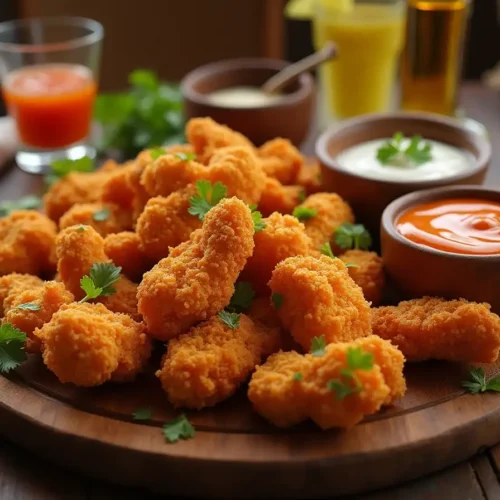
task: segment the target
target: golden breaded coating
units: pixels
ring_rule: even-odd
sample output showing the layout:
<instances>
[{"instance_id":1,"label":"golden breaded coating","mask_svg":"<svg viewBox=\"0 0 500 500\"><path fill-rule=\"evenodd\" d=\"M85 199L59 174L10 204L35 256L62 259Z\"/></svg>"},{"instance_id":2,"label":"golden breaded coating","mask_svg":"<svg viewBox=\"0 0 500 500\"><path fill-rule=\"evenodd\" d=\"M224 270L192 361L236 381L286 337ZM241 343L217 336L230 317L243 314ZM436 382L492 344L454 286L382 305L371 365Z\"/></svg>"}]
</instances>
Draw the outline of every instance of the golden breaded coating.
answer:
<instances>
[{"instance_id":1,"label":"golden breaded coating","mask_svg":"<svg viewBox=\"0 0 500 500\"><path fill-rule=\"evenodd\" d=\"M277 426L288 427L310 418L324 430L335 427L348 428L361 421L364 416L372 414L379 410L382 405L387 404L404 394L406 388L403 373L404 356L388 342L374 336L370 336L350 343L329 344L322 356L309 354L301 355L295 352L280 352L270 357L266 363L257 368L250 381L248 395L256 411ZM371 353L373 357L373 368L352 369L353 378L346 377L342 370L349 369L348 352L352 349L361 349L361 353ZM344 396L337 392L334 382L339 382L355 390Z\"/></svg>"},{"instance_id":2,"label":"golden breaded coating","mask_svg":"<svg viewBox=\"0 0 500 500\"><path fill-rule=\"evenodd\" d=\"M122 210L116 205L99 202L94 203L78 204L74 205L60 218L59 225L61 230L74 225L87 225L93 227L102 237L112 234L132 229L133 223L130 212Z\"/></svg>"},{"instance_id":3,"label":"golden breaded coating","mask_svg":"<svg viewBox=\"0 0 500 500\"><path fill-rule=\"evenodd\" d=\"M348 267L349 274L354 281L363 291L364 296L367 301L371 302L372 306L377 306L381 303L383 295L386 280L382 261L381 257L374 252L353 249L346 252L340 255L340 259L347 264L354 264L356 267Z\"/></svg>"},{"instance_id":4,"label":"golden breaded coating","mask_svg":"<svg viewBox=\"0 0 500 500\"><path fill-rule=\"evenodd\" d=\"M322 255L318 258L307 256L291 257L279 263L273 272L269 285L273 293L280 294L283 299L278 314L283 324L305 351L309 351L313 337L324 335L327 343L351 341L370 334L371 332L369 303L364 299L361 288L352 281L343 262Z\"/></svg>"},{"instance_id":5,"label":"golden breaded coating","mask_svg":"<svg viewBox=\"0 0 500 500\"><path fill-rule=\"evenodd\" d=\"M104 239L104 252L113 262L116 266L120 266L124 275L131 280L135 282L140 282L143 274L153 266L153 263L141 249L139 236L133 232L122 232L109 235Z\"/></svg>"},{"instance_id":6,"label":"golden breaded coating","mask_svg":"<svg viewBox=\"0 0 500 500\"><path fill-rule=\"evenodd\" d=\"M195 152L193 147L189 144L177 144L179 145L165 146L153 149L155 150L162 149L165 151L165 154L173 154L177 153L194 154ZM152 149L148 149L140 152L135 159L135 163L143 170L146 166L154 161L154 159L151 154Z\"/></svg>"},{"instance_id":7,"label":"golden breaded coating","mask_svg":"<svg viewBox=\"0 0 500 500\"><path fill-rule=\"evenodd\" d=\"M56 236L57 229L55 223L44 215L34 211L26 210L12 211L8 216L0 219L0 276L15 273L30 274L37 275L41 273L55 270L55 264L52 258L52 249Z\"/></svg>"},{"instance_id":8,"label":"golden breaded coating","mask_svg":"<svg viewBox=\"0 0 500 500\"><path fill-rule=\"evenodd\" d=\"M500 348L500 317L490 311L490 305L469 302L463 299L448 301L442 298L424 297L423 298L400 302L398 306L388 306L371 309L373 333L385 339L390 340L400 349L409 361L421 361L429 359L440 359L454 361L463 361L483 363L492 363L497 360Z\"/></svg>"},{"instance_id":9,"label":"golden breaded coating","mask_svg":"<svg viewBox=\"0 0 500 500\"><path fill-rule=\"evenodd\" d=\"M115 313L121 313L129 315L133 319L138 322L142 322L142 317L138 310L138 306L137 291L138 285L122 275L117 282L113 286L116 292L108 296L100 297L96 300L106 306L106 308Z\"/></svg>"},{"instance_id":10,"label":"golden breaded coating","mask_svg":"<svg viewBox=\"0 0 500 500\"><path fill-rule=\"evenodd\" d=\"M161 196L150 199L137 222L136 230L141 246L142 251L155 263L169 255L169 247L174 247L188 240L193 231L200 228L202 224L201 220L196 216L189 214L190 198L196 194L196 187L192 184L187 187L172 193L166 198Z\"/></svg>"},{"instance_id":11,"label":"golden breaded coating","mask_svg":"<svg viewBox=\"0 0 500 500\"><path fill-rule=\"evenodd\" d=\"M72 383L78 386L87 387L100 385L109 380L117 382L131 381L142 371L150 355L152 345L144 332L144 325L134 322L128 315L112 313L101 304L75 304L63 305L52 317L50 321L34 332L42 342L42 350L44 363L58 378L63 383Z\"/></svg>"},{"instance_id":12,"label":"golden breaded coating","mask_svg":"<svg viewBox=\"0 0 500 500\"><path fill-rule=\"evenodd\" d=\"M261 197L266 181L266 177L252 149L248 147L238 146L218 149L211 158L209 165L204 176L207 179L213 184L220 181L227 189L227 196L230 197L234 196L248 204L257 204Z\"/></svg>"},{"instance_id":13,"label":"golden breaded coating","mask_svg":"<svg viewBox=\"0 0 500 500\"><path fill-rule=\"evenodd\" d=\"M185 132L188 141L193 147L197 156L198 161L208 164L212 156L218 149L230 146L243 146L253 148L253 144L243 135L231 129L224 125L219 124L210 118L194 118L188 121L186 125Z\"/></svg>"},{"instance_id":14,"label":"golden breaded coating","mask_svg":"<svg viewBox=\"0 0 500 500\"><path fill-rule=\"evenodd\" d=\"M262 167L267 176L277 179L281 184L288 185L296 183L299 172L304 162L304 158L296 148L291 143L288 139L277 138L267 142L256 151L261 161Z\"/></svg>"},{"instance_id":15,"label":"golden breaded coating","mask_svg":"<svg viewBox=\"0 0 500 500\"><path fill-rule=\"evenodd\" d=\"M167 353L163 357L161 368L156 373L169 400L176 407L181 407L199 409L216 404L228 398L248 379L256 364L260 363L265 350L269 351L269 344L278 344L280 335L277 330L268 329L254 322L248 317L241 314L238 328L232 329L224 324L218 316L214 316L208 320L192 328L178 337L169 341Z\"/></svg>"},{"instance_id":16,"label":"golden breaded coating","mask_svg":"<svg viewBox=\"0 0 500 500\"><path fill-rule=\"evenodd\" d=\"M291 214L294 208L299 204L304 193L302 187L298 186L284 186L277 180L271 177L267 177L261 197L257 207L264 217L271 215L274 211L283 214Z\"/></svg>"},{"instance_id":17,"label":"golden breaded coating","mask_svg":"<svg viewBox=\"0 0 500 500\"><path fill-rule=\"evenodd\" d=\"M44 282L36 276L28 274L11 273L0 277L0 318L5 314L12 305L13 301L18 294L25 290L43 286Z\"/></svg>"},{"instance_id":18,"label":"golden breaded coating","mask_svg":"<svg viewBox=\"0 0 500 500\"><path fill-rule=\"evenodd\" d=\"M345 222L354 223L354 215L349 205L339 196L333 193L317 193L310 196L300 205L318 211L315 216L305 221L306 232L310 237L313 243L313 247L317 249L325 243L331 241L334 254L340 253L340 251L334 243L332 236L335 229Z\"/></svg>"},{"instance_id":19,"label":"golden breaded coating","mask_svg":"<svg viewBox=\"0 0 500 500\"><path fill-rule=\"evenodd\" d=\"M277 264L287 258L299 255L307 255L311 244L310 238L306 235L304 225L293 216L274 213L269 217L262 220L266 225L265 229L255 233L254 239L255 245L253 255L249 258L241 276L243 280L250 282L257 293L269 295L270 291L268 283Z\"/></svg>"},{"instance_id":20,"label":"golden breaded coating","mask_svg":"<svg viewBox=\"0 0 500 500\"><path fill-rule=\"evenodd\" d=\"M304 163L301 168L298 174L296 181L297 184L302 187L307 195L310 195L321 191L322 187L321 178L321 168L319 162L316 158L308 158Z\"/></svg>"},{"instance_id":21,"label":"golden breaded coating","mask_svg":"<svg viewBox=\"0 0 500 500\"><path fill-rule=\"evenodd\" d=\"M94 172L86 173L74 172L70 173L52 185L43 198L45 212L49 218L57 222L63 214L67 212L74 204L89 203L99 201L104 183L113 173L119 167L113 162L107 162L106 166Z\"/></svg>"},{"instance_id":22,"label":"golden breaded coating","mask_svg":"<svg viewBox=\"0 0 500 500\"><path fill-rule=\"evenodd\" d=\"M34 329L42 327L45 323L49 322L55 312L64 304L69 304L74 301L74 296L66 289L62 283L52 281L48 281L41 286L37 283L34 288L25 289L14 296L10 309L6 313L4 320L22 331L27 335L26 348L26 352L40 352L40 340L33 335ZM19 308L22 304L31 304L38 308L35 310L31 309Z\"/></svg>"},{"instance_id":23,"label":"golden breaded coating","mask_svg":"<svg viewBox=\"0 0 500 500\"><path fill-rule=\"evenodd\" d=\"M191 327L195 323L209 318L228 305L234 290L234 283L254 248L254 226L249 208L241 201L235 198L223 200L206 214L202 228L192 233L190 240L173 249L167 258L163 259L150 271L146 273L138 289L139 311L143 316L151 336L161 340L172 338Z\"/></svg>"}]
</instances>

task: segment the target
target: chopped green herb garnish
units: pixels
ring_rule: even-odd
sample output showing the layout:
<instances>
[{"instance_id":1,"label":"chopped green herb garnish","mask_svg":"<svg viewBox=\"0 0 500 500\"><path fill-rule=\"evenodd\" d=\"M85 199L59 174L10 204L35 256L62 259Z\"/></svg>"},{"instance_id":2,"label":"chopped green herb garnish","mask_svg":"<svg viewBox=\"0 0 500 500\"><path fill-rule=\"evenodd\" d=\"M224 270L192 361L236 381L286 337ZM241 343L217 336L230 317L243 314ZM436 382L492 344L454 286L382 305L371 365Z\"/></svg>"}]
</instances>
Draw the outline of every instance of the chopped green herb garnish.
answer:
<instances>
[{"instance_id":1,"label":"chopped green herb garnish","mask_svg":"<svg viewBox=\"0 0 500 500\"><path fill-rule=\"evenodd\" d=\"M16 310L23 310L38 311L42 308L40 306L34 303L24 303L15 307Z\"/></svg>"},{"instance_id":2,"label":"chopped green herb garnish","mask_svg":"<svg viewBox=\"0 0 500 500\"><path fill-rule=\"evenodd\" d=\"M178 153L174 153L174 156L183 161L192 161L196 160L196 154L192 153L180 152L176 152Z\"/></svg>"},{"instance_id":3,"label":"chopped green herb garnish","mask_svg":"<svg viewBox=\"0 0 500 500\"><path fill-rule=\"evenodd\" d=\"M99 222L104 221L108 219L110 215L110 211L107 207L97 211L93 213L93 220Z\"/></svg>"},{"instance_id":4,"label":"chopped green herb garnish","mask_svg":"<svg viewBox=\"0 0 500 500\"><path fill-rule=\"evenodd\" d=\"M470 369L469 376L469 380L464 381L460 384L472 394L482 393L488 391L500 392L500 376L495 377L487 381L485 374L483 369L478 367L474 367Z\"/></svg>"},{"instance_id":5,"label":"chopped green herb garnish","mask_svg":"<svg viewBox=\"0 0 500 500\"><path fill-rule=\"evenodd\" d=\"M353 224L345 222L334 231L335 244L344 249L369 249L372 244L372 239L370 234L362 224Z\"/></svg>"},{"instance_id":6,"label":"chopped green herb garnish","mask_svg":"<svg viewBox=\"0 0 500 500\"><path fill-rule=\"evenodd\" d=\"M195 436L195 429L189 421L186 416L182 414L177 418L163 425L163 434L166 440L170 443L174 443L181 439L184 440L192 438Z\"/></svg>"},{"instance_id":7,"label":"chopped green herb garnish","mask_svg":"<svg viewBox=\"0 0 500 500\"><path fill-rule=\"evenodd\" d=\"M45 181L47 185L51 185L58 180L73 172L87 173L94 171L94 162L89 156L85 156L76 160L68 159L55 160L51 164L51 172L45 176Z\"/></svg>"},{"instance_id":8,"label":"chopped green herb garnish","mask_svg":"<svg viewBox=\"0 0 500 500\"><path fill-rule=\"evenodd\" d=\"M405 136L400 132L396 132L391 139L385 142L377 151L377 158L380 163L384 165L389 165L403 167L414 165L420 165L432 160L431 148L431 144L423 141L422 137L418 135L411 137L409 145L404 149L402 145Z\"/></svg>"},{"instance_id":9,"label":"chopped green herb garnish","mask_svg":"<svg viewBox=\"0 0 500 500\"><path fill-rule=\"evenodd\" d=\"M321 253L333 259L334 258L336 258L334 254L333 253L331 246L329 242L327 242L321 246L320 249Z\"/></svg>"},{"instance_id":10,"label":"chopped green herb garnish","mask_svg":"<svg viewBox=\"0 0 500 500\"><path fill-rule=\"evenodd\" d=\"M86 226L82 225L79 226L78 225L75 229L77 230L75 231L82 232L86 230Z\"/></svg>"},{"instance_id":11,"label":"chopped green herb garnish","mask_svg":"<svg viewBox=\"0 0 500 500\"><path fill-rule=\"evenodd\" d=\"M28 358L27 357L24 349L27 336L26 334L9 323L5 323L0 326L0 373L7 373L16 368L24 361Z\"/></svg>"},{"instance_id":12,"label":"chopped green herb garnish","mask_svg":"<svg viewBox=\"0 0 500 500\"><path fill-rule=\"evenodd\" d=\"M235 329L239 327L239 324L241 315L238 313L234 313L223 310L218 313L218 315L222 322L227 326L232 329Z\"/></svg>"},{"instance_id":13,"label":"chopped green herb garnish","mask_svg":"<svg viewBox=\"0 0 500 500\"><path fill-rule=\"evenodd\" d=\"M267 227L265 222L262 220L262 216L261 212L257 211L252 211L251 216L252 214L252 218L254 225L254 229L255 233L256 233L263 230Z\"/></svg>"},{"instance_id":14,"label":"chopped green herb garnish","mask_svg":"<svg viewBox=\"0 0 500 500\"><path fill-rule=\"evenodd\" d=\"M79 303L83 303L89 300L102 296L108 296L117 292L113 286L113 284L117 282L120 277L121 267L115 265L110 263L95 263L90 270L89 275L83 276L80 282L82 290L87 294Z\"/></svg>"},{"instance_id":15,"label":"chopped green herb garnish","mask_svg":"<svg viewBox=\"0 0 500 500\"><path fill-rule=\"evenodd\" d=\"M33 195L29 195L20 198L14 201L5 201L0 203L0 217L6 216L11 212L17 210L33 210L39 208L41 205L41 198L37 196Z\"/></svg>"},{"instance_id":16,"label":"chopped green herb garnish","mask_svg":"<svg viewBox=\"0 0 500 500\"><path fill-rule=\"evenodd\" d=\"M205 215L226 196L227 188L222 183L217 182L213 185L207 180L200 180L196 182L196 188L198 195L191 197L189 201L191 206L188 209L189 215L198 216L200 220L204 220Z\"/></svg>"},{"instance_id":17,"label":"chopped green herb garnish","mask_svg":"<svg viewBox=\"0 0 500 500\"><path fill-rule=\"evenodd\" d=\"M311 345L311 349L310 352L313 356L317 356L318 357L323 356L325 352L326 344L325 336L323 335L322 335L318 337L313 337Z\"/></svg>"},{"instance_id":18,"label":"chopped green herb garnish","mask_svg":"<svg viewBox=\"0 0 500 500\"><path fill-rule=\"evenodd\" d=\"M293 211L293 216L297 218L300 222L301 221L309 220L317 215L317 210L315 209L303 206L297 206Z\"/></svg>"},{"instance_id":19,"label":"chopped green herb garnish","mask_svg":"<svg viewBox=\"0 0 500 500\"><path fill-rule=\"evenodd\" d=\"M150 155L152 160L155 160L164 155L168 153L162 148L154 148L149 151Z\"/></svg>"},{"instance_id":20,"label":"chopped green herb garnish","mask_svg":"<svg viewBox=\"0 0 500 500\"><path fill-rule=\"evenodd\" d=\"M230 312L234 312L238 313L242 312L246 310L251 306L255 293L251 283L244 281L238 281L235 285L235 292L234 292L229 305L226 309Z\"/></svg>"},{"instance_id":21,"label":"chopped green herb garnish","mask_svg":"<svg viewBox=\"0 0 500 500\"><path fill-rule=\"evenodd\" d=\"M303 379L303 374L299 372L293 374L292 379L295 381L302 381Z\"/></svg>"},{"instance_id":22,"label":"chopped green herb garnish","mask_svg":"<svg viewBox=\"0 0 500 500\"><path fill-rule=\"evenodd\" d=\"M271 297L274 307L274 309L278 309L282 306L284 299L284 295L278 292L273 292Z\"/></svg>"},{"instance_id":23,"label":"chopped green herb garnish","mask_svg":"<svg viewBox=\"0 0 500 500\"><path fill-rule=\"evenodd\" d=\"M131 414L134 421L140 421L151 420L152 416L152 412L151 408L139 408Z\"/></svg>"}]
</instances>

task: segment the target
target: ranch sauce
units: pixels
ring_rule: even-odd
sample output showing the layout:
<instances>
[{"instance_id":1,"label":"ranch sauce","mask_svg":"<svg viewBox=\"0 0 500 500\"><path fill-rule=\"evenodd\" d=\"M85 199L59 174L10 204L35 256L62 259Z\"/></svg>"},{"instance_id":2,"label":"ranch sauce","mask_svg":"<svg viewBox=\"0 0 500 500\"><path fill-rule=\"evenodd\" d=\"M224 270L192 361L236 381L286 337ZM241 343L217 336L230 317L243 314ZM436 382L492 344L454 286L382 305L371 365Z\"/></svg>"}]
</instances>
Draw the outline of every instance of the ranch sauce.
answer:
<instances>
[{"instance_id":1,"label":"ranch sauce","mask_svg":"<svg viewBox=\"0 0 500 500\"><path fill-rule=\"evenodd\" d=\"M371 179L380 180L411 182L448 178L471 169L474 165L474 157L470 152L436 141L424 139L425 143L430 143L431 147L432 159L420 165L401 166L385 165L379 162L377 158L377 150L390 139L378 139L356 145L339 153L336 159L341 168L346 171ZM409 143L409 139L405 138L401 143L404 149Z\"/></svg>"},{"instance_id":2,"label":"ranch sauce","mask_svg":"<svg viewBox=\"0 0 500 500\"><path fill-rule=\"evenodd\" d=\"M279 94L267 94L257 87L249 87L241 86L222 89L212 92L208 96L213 105L231 108L254 108L272 105L281 100L282 96Z\"/></svg>"}]
</instances>

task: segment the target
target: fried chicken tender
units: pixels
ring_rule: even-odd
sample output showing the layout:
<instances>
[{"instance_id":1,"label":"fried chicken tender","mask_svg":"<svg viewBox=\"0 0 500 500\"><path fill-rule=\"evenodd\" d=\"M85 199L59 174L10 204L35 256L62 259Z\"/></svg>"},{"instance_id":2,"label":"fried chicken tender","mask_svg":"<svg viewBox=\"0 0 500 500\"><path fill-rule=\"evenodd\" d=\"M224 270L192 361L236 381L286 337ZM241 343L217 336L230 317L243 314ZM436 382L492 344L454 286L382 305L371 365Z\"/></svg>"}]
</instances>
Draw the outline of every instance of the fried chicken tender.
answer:
<instances>
[{"instance_id":1,"label":"fried chicken tender","mask_svg":"<svg viewBox=\"0 0 500 500\"><path fill-rule=\"evenodd\" d=\"M99 201L104 184L111 175L116 171L120 171L118 166L115 162L109 161L102 168L93 172L86 173L74 172L70 173L52 185L43 198L44 206L44 210L48 217L54 221L59 221L60 217L70 209L74 204L89 203Z\"/></svg>"},{"instance_id":2,"label":"fried chicken tender","mask_svg":"<svg viewBox=\"0 0 500 500\"><path fill-rule=\"evenodd\" d=\"M34 332L42 342L42 351L44 363L57 377L63 383L72 383L78 386L87 387L98 386L107 381L122 382L131 381L143 370L151 352L151 343L145 334L144 325L133 321L128 315L113 313L101 304L75 304L63 305L52 317L50 321Z\"/></svg>"},{"instance_id":3,"label":"fried chicken tender","mask_svg":"<svg viewBox=\"0 0 500 500\"><path fill-rule=\"evenodd\" d=\"M15 295L10 308L5 315L4 321L9 323L24 332L27 336L26 347L26 351L31 353L40 352L40 340L32 334L36 328L41 328L45 323L49 322L55 312L64 304L69 304L74 301L74 296L66 289L62 283L52 281L48 281L41 286L37 283L33 288L26 289ZM38 309L24 309L18 308L21 304L29 304L37 305Z\"/></svg>"},{"instance_id":4,"label":"fried chicken tender","mask_svg":"<svg viewBox=\"0 0 500 500\"><path fill-rule=\"evenodd\" d=\"M406 389L403 373L404 357L392 344L373 335L348 343L329 344L322 356L301 355L294 351L274 354L262 365L257 368L249 384L248 396L256 411L275 425L285 427L295 425L309 418L324 430L334 427L349 428L361 421L364 416L375 413L384 405L390 404L397 398L402 396ZM342 370L348 368L347 359L348 350L358 348L367 353L372 353L374 363L372 369L355 369L354 374L360 385L360 389L341 398L329 381L342 381L346 384L353 384L343 375Z\"/></svg>"},{"instance_id":5,"label":"fried chicken tender","mask_svg":"<svg viewBox=\"0 0 500 500\"><path fill-rule=\"evenodd\" d=\"M301 201L302 196L304 195L303 188L299 186L284 186L277 180L271 177L267 177L261 197L257 207L264 217L271 215L274 211L283 214L291 214L293 210Z\"/></svg>"},{"instance_id":6,"label":"fried chicken tender","mask_svg":"<svg viewBox=\"0 0 500 500\"><path fill-rule=\"evenodd\" d=\"M57 229L55 223L44 215L34 211L26 210L12 211L8 216L0 219L0 276L14 273L31 274L35 275L55 270L55 263L51 257L52 249L56 236Z\"/></svg>"},{"instance_id":7,"label":"fried chicken tender","mask_svg":"<svg viewBox=\"0 0 500 500\"><path fill-rule=\"evenodd\" d=\"M257 154L261 162L263 169L267 176L275 178L282 184L287 185L296 183L298 175L304 162L304 158L297 149L293 146L289 140L281 138L277 138L267 142L257 150Z\"/></svg>"},{"instance_id":8,"label":"fried chicken tender","mask_svg":"<svg viewBox=\"0 0 500 500\"><path fill-rule=\"evenodd\" d=\"M206 214L202 228L192 233L190 240L173 249L168 257L160 261L152 270L145 274L138 289L139 311L143 316L150 335L160 340L172 338L191 327L195 323L209 318L228 305L234 290L234 283L253 251L254 245L254 226L249 208L241 201L235 198L223 200Z\"/></svg>"},{"instance_id":9,"label":"fried chicken tender","mask_svg":"<svg viewBox=\"0 0 500 500\"><path fill-rule=\"evenodd\" d=\"M260 363L265 353L276 351L279 345L279 330L265 328L242 313L238 327L233 329L224 324L218 316L214 316L177 337L169 341L167 353L163 357L161 368L156 373L170 402L176 407L199 409L214 405L230 397L248 378L254 369L255 365Z\"/></svg>"},{"instance_id":10,"label":"fried chicken tender","mask_svg":"<svg viewBox=\"0 0 500 500\"><path fill-rule=\"evenodd\" d=\"M321 191L322 186L321 179L321 170L319 162L316 158L310 158L305 161L300 170L297 176L296 183L302 187L307 195L310 195Z\"/></svg>"},{"instance_id":11,"label":"fried chicken tender","mask_svg":"<svg viewBox=\"0 0 500 500\"><path fill-rule=\"evenodd\" d=\"M43 286L44 282L36 276L28 274L11 273L0 277L0 317L3 317L6 312L12 307L12 304L18 294L25 290Z\"/></svg>"},{"instance_id":12,"label":"fried chicken tender","mask_svg":"<svg viewBox=\"0 0 500 500\"><path fill-rule=\"evenodd\" d=\"M500 346L500 317L490 311L490 305L469 302L463 299L448 301L442 298L424 297L423 298L400 302L398 306L388 306L371 309L373 333L385 339L391 340L403 353L409 361L421 361L429 359L440 359L454 361L463 361L483 363L493 363L498 357Z\"/></svg>"},{"instance_id":13,"label":"fried chicken tender","mask_svg":"<svg viewBox=\"0 0 500 500\"><path fill-rule=\"evenodd\" d=\"M210 118L194 118L188 121L185 131L188 141L193 147L197 156L198 161L208 164L212 156L218 149L230 146L244 146L249 148L253 148L253 144L243 135L231 129L224 125L219 124Z\"/></svg>"},{"instance_id":14,"label":"fried chicken tender","mask_svg":"<svg viewBox=\"0 0 500 500\"><path fill-rule=\"evenodd\" d=\"M340 259L347 264L353 264L358 267L348 267L349 274L353 280L363 291L364 296L367 301L371 302L372 306L377 306L381 303L386 280L382 261L381 257L374 252L359 250L349 250L340 256Z\"/></svg>"},{"instance_id":15,"label":"fried chicken tender","mask_svg":"<svg viewBox=\"0 0 500 500\"><path fill-rule=\"evenodd\" d=\"M300 206L316 210L317 214L304 222L306 232L310 237L313 243L313 248L317 249L326 242L331 241L334 254L340 253L340 251L333 241L332 236L335 229L345 222L354 223L354 215L349 205L339 196L333 193L317 193L308 197Z\"/></svg>"},{"instance_id":16,"label":"fried chicken tender","mask_svg":"<svg viewBox=\"0 0 500 500\"><path fill-rule=\"evenodd\" d=\"M291 257L279 263L273 272L269 285L273 293L281 294L284 300L277 311L284 327L288 329L295 340L305 351L309 351L313 337L324 335L326 343L350 341L371 334L370 313L370 306L363 296L361 288L352 281L343 262L322 255L318 258L307 256Z\"/></svg>"},{"instance_id":17,"label":"fried chicken tender","mask_svg":"<svg viewBox=\"0 0 500 500\"><path fill-rule=\"evenodd\" d=\"M189 214L190 198L196 194L196 187L192 184L180 190L172 193L167 197L155 197L150 199L138 220L136 228L142 251L155 263L169 255L169 247L174 247L188 240L194 230L201 228L202 222L198 217Z\"/></svg>"},{"instance_id":18,"label":"fried chicken tender","mask_svg":"<svg viewBox=\"0 0 500 500\"><path fill-rule=\"evenodd\" d=\"M289 257L308 254L311 243L310 238L306 235L304 225L293 216L274 213L269 217L262 220L266 225L265 229L255 233L254 240L255 246L253 254L248 260L241 276L243 280L250 282L257 293L269 295L270 291L268 283L277 264Z\"/></svg>"},{"instance_id":19,"label":"fried chicken tender","mask_svg":"<svg viewBox=\"0 0 500 500\"><path fill-rule=\"evenodd\" d=\"M100 202L79 204L74 205L60 218L59 225L61 229L76 225L87 225L93 227L102 237L112 234L132 229L133 223L131 213L127 211L121 210L119 206Z\"/></svg>"},{"instance_id":20,"label":"fried chicken tender","mask_svg":"<svg viewBox=\"0 0 500 500\"><path fill-rule=\"evenodd\" d=\"M143 274L153 266L153 262L149 258L141 249L139 236L133 232L118 232L120 233L110 234L104 240L104 253L112 260L114 264L121 267L123 274L133 282L140 282Z\"/></svg>"}]
</instances>

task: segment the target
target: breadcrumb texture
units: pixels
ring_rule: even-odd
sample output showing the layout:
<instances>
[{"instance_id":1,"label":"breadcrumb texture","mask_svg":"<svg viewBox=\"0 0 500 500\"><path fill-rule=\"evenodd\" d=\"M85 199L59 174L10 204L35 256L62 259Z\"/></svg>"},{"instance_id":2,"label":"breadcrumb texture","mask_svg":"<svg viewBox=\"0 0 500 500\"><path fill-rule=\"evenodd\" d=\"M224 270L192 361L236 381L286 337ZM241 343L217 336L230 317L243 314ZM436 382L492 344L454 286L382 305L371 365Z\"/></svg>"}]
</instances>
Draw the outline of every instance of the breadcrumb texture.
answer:
<instances>
[{"instance_id":1,"label":"breadcrumb texture","mask_svg":"<svg viewBox=\"0 0 500 500\"><path fill-rule=\"evenodd\" d=\"M11 273L0 277L0 318L12 307L12 304L18 294L25 290L43 286L44 282L36 276L28 274Z\"/></svg>"},{"instance_id":2,"label":"breadcrumb texture","mask_svg":"<svg viewBox=\"0 0 500 500\"><path fill-rule=\"evenodd\" d=\"M274 270L269 284L273 293L280 293L283 297L283 302L277 312L283 324L305 351L309 350L313 337L324 335L327 343L350 341L371 334L370 307L363 295L361 288L352 281L343 262L323 255L318 258L307 256L291 257L278 264Z\"/></svg>"},{"instance_id":3,"label":"breadcrumb texture","mask_svg":"<svg viewBox=\"0 0 500 500\"><path fill-rule=\"evenodd\" d=\"M394 343L410 361L421 361L429 359L491 363L497 360L500 348L500 317L490 311L490 305L469 302L463 299L449 301L442 298L425 297L418 299L404 301L395 306L387 306L371 309L373 333Z\"/></svg>"},{"instance_id":4,"label":"breadcrumb texture","mask_svg":"<svg viewBox=\"0 0 500 500\"><path fill-rule=\"evenodd\" d=\"M304 158L288 139L278 138L265 142L257 151L263 169L267 176L277 179L281 183L285 185L294 184L304 163Z\"/></svg>"},{"instance_id":5,"label":"breadcrumb texture","mask_svg":"<svg viewBox=\"0 0 500 500\"><path fill-rule=\"evenodd\" d=\"M296 206L301 202L301 198L304 194L303 188L295 185L285 186L278 181L278 180L271 177L267 177L261 197L258 206L258 208L265 218L275 212L283 214L291 214Z\"/></svg>"}]
</instances>

